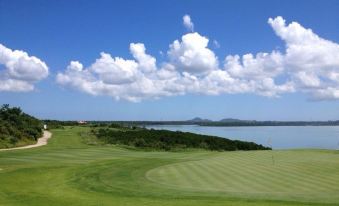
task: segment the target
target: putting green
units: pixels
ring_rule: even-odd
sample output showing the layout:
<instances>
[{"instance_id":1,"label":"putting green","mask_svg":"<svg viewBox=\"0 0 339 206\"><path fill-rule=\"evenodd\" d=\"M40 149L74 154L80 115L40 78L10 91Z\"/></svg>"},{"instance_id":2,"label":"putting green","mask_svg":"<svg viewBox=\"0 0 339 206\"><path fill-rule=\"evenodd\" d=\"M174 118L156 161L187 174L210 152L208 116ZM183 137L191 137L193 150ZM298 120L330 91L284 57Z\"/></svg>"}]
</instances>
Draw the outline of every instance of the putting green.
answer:
<instances>
[{"instance_id":1,"label":"putting green","mask_svg":"<svg viewBox=\"0 0 339 206\"><path fill-rule=\"evenodd\" d=\"M294 151L265 151L243 152L230 152L221 154L217 157L213 157L202 160L177 163L163 166L150 170L147 174L147 178L150 180L171 188L180 188L186 190L212 191L228 193L237 195L273 198L286 198L298 200L305 200L339 202L339 153L319 151L296 150Z\"/></svg>"},{"instance_id":2,"label":"putting green","mask_svg":"<svg viewBox=\"0 0 339 206\"><path fill-rule=\"evenodd\" d=\"M68 205L75 205L79 206L92 205L156 206L161 205L190 206L203 206L210 205L217 206L232 205L236 206L249 205L255 206L288 205L339 205L339 151L320 150L262 151L250 152L213 152L197 150L182 152L151 152L130 150L115 146L92 146L82 143L89 128L75 127L69 127L64 130L52 130L53 135L46 146L32 149L0 152L0 205L27 206L47 205L51 206ZM272 161L272 153L274 157L274 165Z\"/></svg>"}]
</instances>

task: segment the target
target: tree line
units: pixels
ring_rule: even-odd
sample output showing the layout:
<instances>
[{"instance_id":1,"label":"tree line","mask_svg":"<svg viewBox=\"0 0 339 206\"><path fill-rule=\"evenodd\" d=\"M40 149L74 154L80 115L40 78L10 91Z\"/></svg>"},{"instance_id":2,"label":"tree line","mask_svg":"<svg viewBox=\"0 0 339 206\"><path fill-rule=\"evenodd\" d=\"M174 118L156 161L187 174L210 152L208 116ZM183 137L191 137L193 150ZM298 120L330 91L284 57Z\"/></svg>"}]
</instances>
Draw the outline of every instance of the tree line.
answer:
<instances>
[{"instance_id":1,"label":"tree line","mask_svg":"<svg viewBox=\"0 0 339 206\"><path fill-rule=\"evenodd\" d=\"M272 149L252 142L248 142L236 140L230 140L230 139L213 136L203 135L186 132L174 131L163 130L145 129L115 130L108 128L97 128L91 130L96 136L99 140L106 144L111 144L126 145L133 146L139 148L147 148L163 150L185 149L190 148L195 148L219 151L251 150L267 150Z\"/></svg>"},{"instance_id":2,"label":"tree line","mask_svg":"<svg viewBox=\"0 0 339 206\"><path fill-rule=\"evenodd\" d=\"M190 120L184 121L93 121L89 123L104 124L108 124L112 123L124 125L146 126L149 125L188 125L211 126L229 127L256 126L339 126L339 120L325 121L268 121L246 120L239 120L233 119L235 120L223 121L194 121Z\"/></svg>"},{"instance_id":3,"label":"tree line","mask_svg":"<svg viewBox=\"0 0 339 206\"><path fill-rule=\"evenodd\" d=\"M43 120L44 124L46 124L48 130L53 129L64 129L65 126L76 126L80 124L76 121L68 121L52 120Z\"/></svg>"},{"instance_id":4,"label":"tree line","mask_svg":"<svg viewBox=\"0 0 339 206\"><path fill-rule=\"evenodd\" d=\"M202 126L211 126L230 127L238 127L245 126L243 127L250 126L339 126L339 120L331 121L252 121L240 120L242 121L226 122L201 122L197 123L197 125Z\"/></svg>"}]
</instances>

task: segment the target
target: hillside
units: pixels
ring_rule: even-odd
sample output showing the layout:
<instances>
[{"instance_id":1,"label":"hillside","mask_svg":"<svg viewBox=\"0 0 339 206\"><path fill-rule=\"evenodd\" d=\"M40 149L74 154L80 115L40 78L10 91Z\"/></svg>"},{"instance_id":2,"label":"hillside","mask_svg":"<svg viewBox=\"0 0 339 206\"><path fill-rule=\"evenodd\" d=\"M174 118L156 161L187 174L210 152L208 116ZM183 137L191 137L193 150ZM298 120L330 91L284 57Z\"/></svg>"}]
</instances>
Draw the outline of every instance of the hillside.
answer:
<instances>
[{"instance_id":1,"label":"hillside","mask_svg":"<svg viewBox=\"0 0 339 206\"><path fill-rule=\"evenodd\" d=\"M42 125L41 121L23 112L20 108L16 107L9 107L9 105L3 105L0 109L0 148L7 148L25 145L35 143L42 134Z\"/></svg>"}]
</instances>

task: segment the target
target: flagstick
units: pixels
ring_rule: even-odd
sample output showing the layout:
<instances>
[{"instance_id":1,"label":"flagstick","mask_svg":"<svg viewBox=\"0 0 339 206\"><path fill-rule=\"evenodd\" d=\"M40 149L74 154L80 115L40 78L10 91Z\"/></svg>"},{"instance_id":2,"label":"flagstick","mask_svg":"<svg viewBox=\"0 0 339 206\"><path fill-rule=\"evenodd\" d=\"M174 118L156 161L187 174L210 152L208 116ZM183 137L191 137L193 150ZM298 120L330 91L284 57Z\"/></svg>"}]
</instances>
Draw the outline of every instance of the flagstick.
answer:
<instances>
[{"instance_id":1,"label":"flagstick","mask_svg":"<svg viewBox=\"0 0 339 206\"><path fill-rule=\"evenodd\" d=\"M273 153L272 140L270 136L268 140L268 145L270 146L272 150L271 149L272 161L272 165L275 165L275 161Z\"/></svg>"}]
</instances>

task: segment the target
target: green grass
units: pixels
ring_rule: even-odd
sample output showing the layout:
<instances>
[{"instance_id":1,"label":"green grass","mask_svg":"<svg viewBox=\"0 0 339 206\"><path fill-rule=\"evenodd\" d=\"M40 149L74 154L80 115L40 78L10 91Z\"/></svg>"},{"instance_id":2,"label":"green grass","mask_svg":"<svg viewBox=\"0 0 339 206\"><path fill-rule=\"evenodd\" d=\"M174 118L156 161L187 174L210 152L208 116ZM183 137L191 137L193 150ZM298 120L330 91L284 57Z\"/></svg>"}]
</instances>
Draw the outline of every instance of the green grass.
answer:
<instances>
[{"instance_id":1,"label":"green grass","mask_svg":"<svg viewBox=\"0 0 339 206\"><path fill-rule=\"evenodd\" d=\"M339 151L321 150L260 151L246 152L216 152L200 151L174 152L150 152L131 150L113 146L98 146L84 144L80 133L89 129L80 127L68 128L64 130L53 130L53 136L48 145L38 148L23 150L0 152L0 205L124 205L128 206L143 205L205 205L339 205Z\"/></svg>"}]
</instances>

